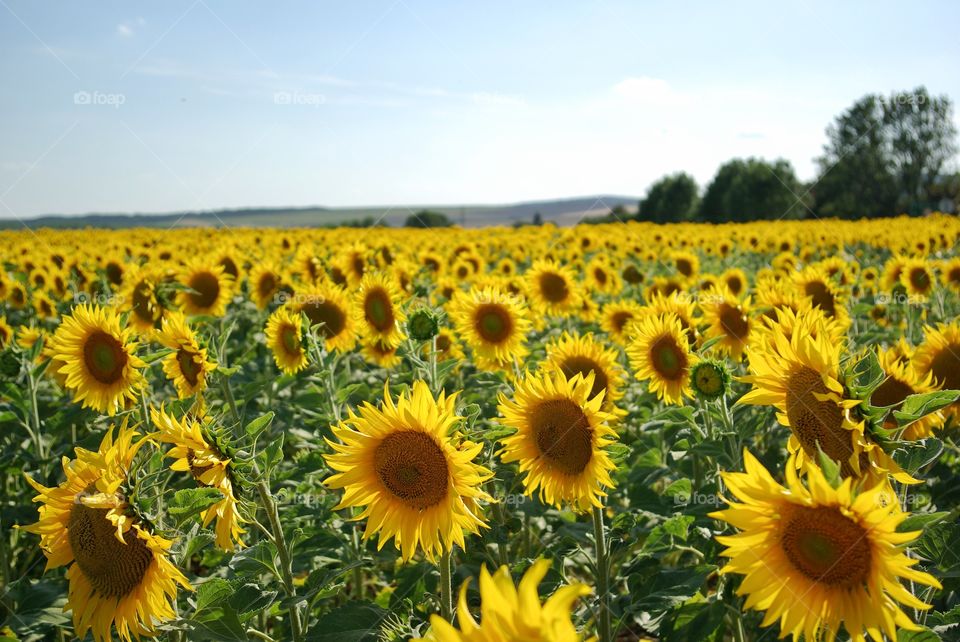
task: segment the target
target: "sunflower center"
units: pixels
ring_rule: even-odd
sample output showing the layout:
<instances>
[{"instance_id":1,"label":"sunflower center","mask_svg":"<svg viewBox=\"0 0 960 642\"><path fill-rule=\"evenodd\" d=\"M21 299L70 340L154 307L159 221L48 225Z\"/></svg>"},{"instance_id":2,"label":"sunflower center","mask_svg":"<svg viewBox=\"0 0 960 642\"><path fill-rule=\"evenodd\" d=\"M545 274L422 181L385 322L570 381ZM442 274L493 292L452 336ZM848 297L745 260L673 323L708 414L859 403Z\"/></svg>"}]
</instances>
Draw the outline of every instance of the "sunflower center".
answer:
<instances>
[{"instance_id":1,"label":"sunflower center","mask_svg":"<svg viewBox=\"0 0 960 642\"><path fill-rule=\"evenodd\" d=\"M500 305L491 303L480 306L475 316L475 329L484 341L497 344L501 343L510 338L513 330L513 321L509 311Z\"/></svg>"},{"instance_id":2,"label":"sunflower center","mask_svg":"<svg viewBox=\"0 0 960 642\"><path fill-rule=\"evenodd\" d=\"M622 275L624 280L631 284L635 284L640 282L643 280L643 276L636 267L632 265L629 265L623 270Z\"/></svg>"},{"instance_id":3,"label":"sunflower center","mask_svg":"<svg viewBox=\"0 0 960 642\"><path fill-rule=\"evenodd\" d=\"M904 382L889 375L874 391L871 396L871 404L880 407L885 407L897 405L904 401L906 397L914 393L913 387ZM893 408L888 414L887 419L892 422L892 418Z\"/></svg>"},{"instance_id":4,"label":"sunflower center","mask_svg":"<svg viewBox=\"0 0 960 642\"><path fill-rule=\"evenodd\" d=\"M121 266L115 262L111 262L106 265L105 273L109 282L114 285L118 285L122 282L123 270Z\"/></svg>"},{"instance_id":5,"label":"sunflower center","mask_svg":"<svg viewBox=\"0 0 960 642\"><path fill-rule=\"evenodd\" d=\"M153 310L153 303L150 286L145 282L139 282L133 290L132 301L132 310L139 318L148 323L153 324L156 320Z\"/></svg>"},{"instance_id":6,"label":"sunflower center","mask_svg":"<svg viewBox=\"0 0 960 642\"><path fill-rule=\"evenodd\" d=\"M675 380L682 377L688 364L687 356L673 338L669 336L662 336L655 341L650 349L651 364L660 376L669 380Z\"/></svg>"},{"instance_id":7,"label":"sunflower center","mask_svg":"<svg viewBox=\"0 0 960 642\"><path fill-rule=\"evenodd\" d=\"M329 338L337 336L344 330L346 323L346 313L338 306L332 302L324 300L318 301L311 301L304 304L302 310L310 320L312 326L322 324L321 332L325 337Z\"/></svg>"},{"instance_id":8,"label":"sunflower center","mask_svg":"<svg viewBox=\"0 0 960 642\"><path fill-rule=\"evenodd\" d=\"M539 279L539 288L542 295L551 303L560 303L566 300L569 296L569 287L565 278L559 274L548 272L541 275Z\"/></svg>"},{"instance_id":9,"label":"sunflower center","mask_svg":"<svg viewBox=\"0 0 960 642\"><path fill-rule=\"evenodd\" d=\"M867 581L871 567L871 551L867 533L861 526L834 507L812 507L796 506L789 511L783 525L780 541L783 551L796 569L812 580L833 586L848 588L860 586Z\"/></svg>"},{"instance_id":10,"label":"sunflower center","mask_svg":"<svg viewBox=\"0 0 960 642\"><path fill-rule=\"evenodd\" d=\"M280 333L279 333L282 345L285 351L292 355L299 355L300 349L300 342L299 333L294 325L286 325L281 328Z\"/></svg>"},{"instance_id":11,"label":"sunflower center","mask_svg":"<svg viewBox=\"0 0 960 642\"><path fill-rule=\"evenodd\" d=\"M948 282L956 284L960 283L960 268L952 268L948 273Z\"/></svg>"},{"instance_id":12,"label":"sunflower center","mask_svg":"<svg viewBox=\"0 0 960 642\"><path fill-rule=\"evenodd\" d=\"M914 288L920 291L925 291L929 289L931 284L930 276L926 269L917 267L911 270L909 277L910 281Z\"/></svg>"},{"instance_id":13,"label":"sunflower center","mask_svg":"<svg viewBox=\"0 0 960 642\"><path fill-rule=\"evenodd\" d=\"M629 321L633 319L633 314L625 311L613 313L611 319L612 325L616 328L618 332L622 332Z\"/></svg>"},{"instance_id":14,"label":"sunflower center","mask_svg":"<svg viewBox=\"0 0 960 642\"><path fill-rule=\"evenodd\" d=\"M443 451L433 438L423 432L412 430L391 433L377 446L374 457L375 470L382 484L396 497L413 508L426 509L438 504L447 496L449 481L449 471L446 457Z\"/></svg>"},{"instance_id":15,"label":"sunflower center","mask_svg":"<svg viewBox=\"0 0 960 642\"><path fill-rule=\"evenodd\" d=\"M443 354L447 353L450 349L452 344L450 337L443 335L438 335L436 338L436 348L438 352Z\"/></svg>"},{"instance_id":16,"label":"sunflower center","mask_svg":"<svg viewBox=\"0 0 960 642\"><path fill-rule=\"evenodd\" d=\"M688 277L692 275L693 271L693 267L690 261L686 259L681 258L676 261L676 269L684 276Z\"/></svg>"},{"instance_id":17,"label":"sunflower center","mask_svg":"<svg viewBox=\"0 0 960 642\"><path fill-rule=\"evenodd\" d=\"M111 335L98 329L88 337L84 344L84 362L89 374L102 384L112 384L120 380L128 360L128 356L121 342Z\"/></svg>"},{"instance_id":18,"label":"sunflower center","mask_svg":"<svg viewBox=\"0 0 960 642\"><path fill-rule=\"evenodd\" d=\"M369 291L364 301L364 311L367 322L380 332L385 332L389 330L393 327L395 321L391 302L389 297L384 290L378 288Z\"/></svg>"},{"instance_id":19,"label":"sunflower center","mask_svg":"<svg viewBox=\"0 0 960 642\"><path fill-rule=\"evenodd\" d=\"M594 382L589 396L590 400L600 393L606 390L608 384L608 380L603 369L591 358L579 355L574 355L564 359L560 365L561 370L566 378L569 379L580 373L585 379L592 371L594 374Z\"/></svg>"},{"instance_id":20,"label":"sunflower center","mask_svg":"<svg viewBox=\"0 0 960 642\"><path fill-rule=\"evenodd\" d=\"M930 369L937 382L945 389L953 390L960 389L960 345L954 344L949 344L939 351L932 360Z\"/></svg>"},{"instance_id":21,"label":"sunflower center","mask_svg":"<svg viewBox=\"0 0 960 642\"><path fill-rule=\"evenodd\" d=\"M849 462L853 449L849 432L843 428L843 411L836 402L829 400L819 401L815 395L824 395L830 392L817 371L812 368L804 366L794 371L787 380L786 403L787 416L792 430L808 455L817 456L818 448L841 465L841 470L845 476L852 473Z\"/></svg>"},{"instance_id":22,"label":"sunflower center","mask_svg":"<svg viewBox=\"0 0 960 642\"><path fill-rule=\"evenodd\" d=\"M743 283L739 277L735 276L731 276L726 279L726 284L730 291L735 295L739 295L743 288Z\"/></svg>"},{"instance_id":23,"label":"sunflower center","mask_svg":"<svg viewBox=\"0 0 960 642\"><path fill-rule=\"evenodd\" d=\"M743 312L737 307L724 303L721 308L719 319L724 330L727 335L739 341L745 340L749 333L749 324L747 319Z\"/></svg>"},{"instance_id":24,"label":"sunflower center","mask_svg":"<svg viewBox=\"0 0 960 642\"><path fill-rule=\"evenodd\" d=\"M191 289L195 291L188 295L192 303L199 308L211 308L216 302L220 292L220 285L219 280L216 275L209 272L201 272L192 276L188 284Z\"/></svg>"},{"instance_id":25,"label":"sunflower center","mask_svg":"<svg viewBox=\"0 0 960 642\"><path fill-rule=\"evenodd\" d=\"M186 381L193 387L197 385L199 376L201 369L200 365L196 361L197 353L186 349L180 349L177 353L177 360L181 373Z\"/></svg>"},{"instance_id":26,"label":"sunflower center","mask_svg":"<svg viewBox=\"0 0 960 642\"><path fill-rule=\"evenodd\" d=\"M608 279L606 272L602 269L598 268L594 270L594 276L598 284L602 286L606 284Z\"/></svg>"},{"instance_id":27,"label":"sunflower center","mask_svg":"<svg viewBox=\"0 0 960 642\"><path fill-rule=\"evenodd\" d=\"M539 451L550 463L553 467L568 475L577 475L586 468L592 457L592 430L588 418L576 403L568 399L553 399L540 402L531 412L530 421Z\"/></svg>"},{"instance_id":28,"label":"sunflower center","mask_svg":"<svg viewBox=\"0 0 960 642\"><path fill-rule=\"evenodd\" d=\"M260 279L258 285L258 293L261 298L266 298L272 295L278 287L277 281L274 275L270 273L265 273Z\"/></svg>"},{"instance_id":29,"label":"sunflower center","mask_svg":"<svg viewBox=\"0 0 960 642\"><path fill-rule=\"evenodd\" d=\"M811 281L805 285L805 294L810 297L814 306L819 308L826 314L831 317L835 316L836 310L836 304L835 299L826 284L820 281Z\"/></svg>"},{"instance_id":30,"label":"sunflower center","mask_svg":"<svg viewBox=\"0 0 960 642\"><path fill-rule=\"evenodd\" d=\"M78 501L71 510L67 528L67 535L75 561L96 593L103 597L119 598L128 594L139 586L146 574L153 556L146 544L131 531L125 536L126 544L116 539L116 527L106 517L107 510L88 507Z\"/></svg>"}]
</instances>

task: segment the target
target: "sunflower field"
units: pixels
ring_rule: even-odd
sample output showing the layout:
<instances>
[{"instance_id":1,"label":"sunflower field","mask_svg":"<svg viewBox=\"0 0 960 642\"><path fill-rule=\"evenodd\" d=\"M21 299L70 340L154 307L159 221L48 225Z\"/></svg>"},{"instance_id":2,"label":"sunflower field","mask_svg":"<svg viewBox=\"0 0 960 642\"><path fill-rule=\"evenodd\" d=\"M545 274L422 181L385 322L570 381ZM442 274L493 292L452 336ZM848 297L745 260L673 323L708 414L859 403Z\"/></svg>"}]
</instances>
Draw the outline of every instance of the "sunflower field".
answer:
<instances>
[{"instance_id":1,"label":"sunflower field","mask_svg":"<svg viewBox=\"0 0 960 642\"><path fill-rule=\"evenodd\" d=\"M0 637L4 640L226 640L494 642L852 640L960 640L960 221L935 215L917 219L661 225L647 223L471 229L151 229L0 232L0 454L3 489L0 522Z\"/></svg>"}]
</instances>

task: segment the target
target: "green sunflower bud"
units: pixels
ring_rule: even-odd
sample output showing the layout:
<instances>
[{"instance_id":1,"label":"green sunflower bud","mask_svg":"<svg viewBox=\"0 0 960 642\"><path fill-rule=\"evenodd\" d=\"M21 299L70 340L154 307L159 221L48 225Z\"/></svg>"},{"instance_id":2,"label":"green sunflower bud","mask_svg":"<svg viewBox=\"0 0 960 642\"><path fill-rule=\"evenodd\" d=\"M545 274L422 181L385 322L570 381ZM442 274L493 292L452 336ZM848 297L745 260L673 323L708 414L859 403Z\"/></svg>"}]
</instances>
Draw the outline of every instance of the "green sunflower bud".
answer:
<instances>
[{"instance_id":1,"label":"green sunflower bud","mask_svg":"<svg viewBox=\"0 0 960 642\"><path fill-rule=\"evenodd\" d=\"M421 308L410 315L407 322L407 326L408 332L411 338L416 341L428 341L437 336L439 329L439 322L437 314L432 310L428 308Z\"/></svg>"},{"instance_id":2,"label":"green sunflower bud","mask_svg":"<svg viewBox=\"0 0 960 642\"><path fill-rule=\"evenodd\" d=\"M718 399L728 392L731 378L729 373L721 362L712 360L703 360L696 364L691 373L691 385L698 397L705 400L713 400Z\"/></svg>"}]
</instances>

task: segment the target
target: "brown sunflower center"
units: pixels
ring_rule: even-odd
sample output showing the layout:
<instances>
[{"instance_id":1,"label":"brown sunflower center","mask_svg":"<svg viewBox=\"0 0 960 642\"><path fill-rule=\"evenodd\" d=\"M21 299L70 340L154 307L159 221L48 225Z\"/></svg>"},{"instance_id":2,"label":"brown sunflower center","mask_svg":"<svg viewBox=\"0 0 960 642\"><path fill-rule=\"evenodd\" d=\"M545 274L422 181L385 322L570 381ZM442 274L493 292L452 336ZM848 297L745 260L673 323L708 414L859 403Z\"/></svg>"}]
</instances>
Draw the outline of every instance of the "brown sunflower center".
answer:
<instances>
[{"instance_id":1,"label":"brown sunflower center","mask_svg":"<svg viewBox=\"0 0 960 642\"><path fill-rule=\"evenodd\" d=\"M835 316L836 312L836 302L833 294L825 283L821 281L811 281L805 285L805 294L810 297L812 302L815 307L819 307L824 313L831 317Z\"/></svg>"},{"instance_id":2,"label":"brown sunflower center","mask_svg":"<svg viewBox=\"0 0 960 642\"><path fill-rule=\"evenodd\" d=\"M123 274L123 270L122 266L115 262L110 261L105 268L105 274L109 282L114 285L118 285L122 282Z\"/></svg>"},{"instance_id":3,"label":"brown sunflower center","mask_svg":"<svg viewBox=\"0 0 960 642\"><path fill-rule=\"evenodd\" d=\"M633 265L629 265L623 269L622 274L623 279L628 283L635 284L642 282L643 276L637 268Z\"/></svg>"},{"instance_id":4,"label":"brown sunflower center","mask_svg":"<svg viewBox=\"0 0 960 642\"><path fill-rule=\"evenodd\" d=\"M116 527L106 517L107 510L88 507L78 501L71 510L67 528L67 536L76 563L97 594L109 598L120 598L135 590L143 581L153 556L146 544L131 531L125 535L126 544L116 538Z\"/></svg>"},{"instance_id":5,"label":"brown sunflower center","mask_svg":"<svg viewBox=\"0 0 960 642\"><path fill-rule=\"evenodd\" d=\"M539 289L543 297L548 301L552 303L560 303L568 299L570 293L569 286L566 279L562 275L551 272L546 272L539 277Z\"/></svg>"},{"instance_id":6,"label":"brown sunflower center","mask_svg":"<svg viewBox=\"0 0 960 642\"><path fill-rule=\"evenodd\" d=\"M734 295L738 295L742 292L743 288L743 283L739 276L730 276L725 279L726 284L728 288Z\"/></svg>"},{"instance_id":7,"label":"brown sunflower center","mask_svg":"<svg viewBox=\"0 0 960 642\"><path fill-rule=\"evenodd\" d=\"M875 406L882 407L894 406L899 404L905 400L907 396L914 394L913 388L905 382L889 375L873 392L871 396L871 404ZM892 417L893 409L891 409L887 417L888 421L894 423Z\"/></svg>"},{"instance_id":8,"label":"brown sunflower center","mask_svg":"<svg viewBox=\"0 0 960 642\"><path fill-rule=\"evenodd\" d=\"M374 466L379 479L393 495L411 507L425 509L440 503L447 496L449 481L449 471L446 456L435 440L425 433L413 429L390 434L377 446L374 457Z\"/></svg>"},{"instance_id":9,"label":"brown sunflower center","mask_svg":"<svg viewBox=\"0 0 960 642\"><path fill-rule=\"evenodd\" d=\"M189 293L189 297L192 303L198 308L203 309L212 307L216 302L220 293L220 283L218 278L215 274L208 272L199 272L191 277L188 284L194 292Z\"/></svg>"},{"instance_id":10,"label":"brown sunflower center","mask_svg":"<svg viewBox=\"0 0 960 642\"><path fill-rule=\"evenodd\" d=\"M948 274L947 279L950 283L956 284L960 284L960 267L956 267L949 270Z\"/></svg>"},{"instance_id":11,"label":"brown sunflower center","mask_svg":"<svg viewBox=\"0 0 960 642\"><path fill-rule=\"evenodd\" d=\"M949 344L939 351L933 359L932 358L930 369L937 383L945 389L951 390L960 389L960 345L956 344Z\"/></svg>"},{"instance_id":12,"label":"brown sunflower center","mask_svg":"<svg viewBox=\"0 0 960 642\"><path fill-rule=\"evenodd\" d=\"M201 367L196 360L199 355L195 352L185 349L179 349L176 356L180 371L184 378L189 384L192 387L197 385L199 377L201 371Z\"/></svg>"},{"instance_id":13,"label":"brown sunflower center","mask_svg":"<svg viewBox=\"0 0 960 642\"><path fill-rule=\"evenodd\" d=\"M395 322L392 304L388 295L383 289L379 288L369 290L364 300L364 310L366 321L379 332L385 332L389 330L393 327Z\"/></svg>"},{"instance_id":14,"label":"brown sunflower center","mask_svg":"<svg viewBox=\"0 0 960 642\"><path fill-rule=\"evenodd\" d=\"M271 273L265 273L260 277L257 287L259 296L264 299L271 296L278 288L279 285L275 276Z\"/></svg>"},{"instance_id":15,"label":"brown sunflower center","mask_svg":"<svg viewBox=\"0 0 960 642\"><path fill-rule=\"evenodd\" d=\"M152 324L156 321L156 316L154 311L155 307L153 300L151 286L147 283L142 281L133 289L132 302L132 310L142 321Z\"/></svg>"},{"instance_id":16,"label":"brown sunflower center","mask_svg":"<svg viewBox=\"0 0 960 642\"><path fill-rule=\"evenodd\" d=\"M689 260L684 258L681 258L676 260L676 268L683 276L690 277L693 273L693 268L692 264Z\"/></svg>"},{"instance_id":17,"label":"brown sunflower center","mask_svg":"<svg viewBox=\"0 0 960 642\"><path fill-rule=\"evenodd\" d=\"M99 382L105 384L113 384L122 378L124 369L128 361L128 356L121 342L110 334L101 330L96 330L86 340L83 347L85 366L90 375Z\"/></svg>"},{"instance_id":18,"label":"brown sunflower center","mask_svg":"<svg viewBox=\"0 0 960 642\"><path fill-rule=\"evenodd\" d=\"M927 291L931 285L931 279L929 274L925 268L919 267L910 270L909 278L911 285L917 290L923 292Z\"/></svg>"},{"instance_id":19,"label":"brown sunflower center","mask_svg":"<svg viewBox=\"0 0 960 642\"><path fill-rule=\"evenodd\" d=\"M573 355L565 358L560 365L561 370L566 378L569 379L580 373L585 379L592 371L594 374L594 382L589 396L590 400L600 393L606 390L608 383L608 379L602 367L592 359L588 357L580 355Z\"/></svg>"},{"instance_id":20,"label":"brown sunflower center","mask_svg":"<svg viewBox=\"0 0 960 642\"><path fill-rule=\"evenodd\" d=\"M279 335L283 349L290 355L299 355L301 344L298 329L294 326L289 324L281 327Z\"/></svg>"},{"instance_id":21,"label":"brown sunflower center","mask_svg":"<svg viewBox=\"0 0 960 642\"><path fill-rule=\"evenodd\" d=\"M606 285L608 279L606 271L601 268L596 268L594 271L594 277L598 284L602 286Z\"/></svg>"},{"instance_id":22,"label":"brown sunflower center","mask_svg":"<svg viewBox=\"0 0 960 642\"><path fill-rule=\"evenodd\" d=\"M331 338L339 335L344 329L346 325L346 313L332 301L322 300L310 300L302 306L302 310L309 319L312 325L317 325L322 324L321 333L327 338Z\"/></svg>"},{"instance_id":23,"label":"brown sunflower center","mask_svg":"<svg viewBox=\"0 0 960 642\"><path fill-rule=\"evenodd\" d=\"M616 328L617 331L622 333L627 323L633 319L633 314L625 311L621 311L613 314L611 318L612 325Z\"/></svg>"},{"instance_id":24,"label":"brown sunflower center","mask_svg":"<svg viewBox=\"0 0 960 642\"><path fill-rule=\"evenodd\" d=\"M513 333L514 324L511 313L501 305L494 303L480 305L475 315L475 328L477 332L484 341L497 344L507 341Z\"/></svg>"},{"instance_id":25,"label":"brown sunflower center","mask_svg":"<svg viewBox=\"0 0 960 642\"><path fill-rule=\"evenodd\" d=\"M452 345L450 337L442 334L436 337L436 349L439 353L443 354L447 353L450 349Z\"/></svg>"},{"instance_id":26,"label":"brown sunflower center","mask_svg":"<svg viewBox=\"0 0 960 642\"><path fill-rule=\"evenodd\" d=\"M578 404L568 399L553 399L542 401L533 408L530 415L530 422L540 454L548 460L553 467L566 474L577 475L586 468L592 457L592 430L588 418Z\"/></svg>"},{"instance_id":27,"label":"brown sunflower center","mask_svg":"<svg viewBox=\"0 0 960 642\"><path fill-rule=\"evenodd\" d=\"M660 377L669 380L676 380L683 377L688 364L687 356L672 336L662 336L653 343L649 352L651 363Z\"/></svg>"},{"instance_id":28,"label":"brown sunflower center","mask_svg":"<svg viewBox=\"0 0 960 642\"><path fill-rule=\"evenodd\" d=\"M749 323L746 316L740 308L726 303L722 303L719 318L721 325L726 335L738 341L744 341L747 337L749 333Z\"/></svg>"},{"instance_id":29,"label":"brown sunflower center","mask_svg":"<svg viewBox=\"0 0 960 642\"><path fill-rule=\"evenodd\" d=\"M786 396L786 409L791 428L807 454L816 458L819 449L836 462L840 463L842 473L846 476L852 473L849 461L853 451L850 434L843 426L843 411L836 402L829 400L818 400L815 395L824 395L830 392L819 373L812 368L804 366L795 370L788 378Z\"/></svg>"},{"instance_id":30,"label":"brown sunflower center","mask_svg":"<svg viewBox=\"0 0 960 642\"><path fill-rule=\"evenodd\" d=\"M239 275L239 270L234 260L230 256L225 256L220 260L219 265L223 268L225 273L235 278Z\"/></svg>"},{"instance_id":31,"label":"brown sunflower center","mask_svg":"<svg viewBox=\"0 0 960 642\"><path fill-rule=\"evenodd\" d=\"M822 506L818 507L795 506L788 511L783 522L780 544L788 559L797 570L812 580L833 586L851 588L864 584L868 579L871 568L871 547L866 530L835 507Z\"/></svg>"}]
</instances>

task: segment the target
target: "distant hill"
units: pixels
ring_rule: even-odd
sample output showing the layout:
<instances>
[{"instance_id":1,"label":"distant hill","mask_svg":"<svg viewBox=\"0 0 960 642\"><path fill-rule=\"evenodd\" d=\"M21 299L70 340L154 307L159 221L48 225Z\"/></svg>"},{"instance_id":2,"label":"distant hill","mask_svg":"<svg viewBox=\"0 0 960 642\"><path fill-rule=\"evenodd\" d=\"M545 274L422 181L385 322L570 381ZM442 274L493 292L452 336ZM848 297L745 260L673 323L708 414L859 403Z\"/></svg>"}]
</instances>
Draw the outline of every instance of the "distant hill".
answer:
<instances>
[{"instance_id":1,"label":"distant hill","mask_svg":"<svg viewBox=\"0 0 960 642\"><path fill-rule=\"evenodd\" d=\"M553 222L559 225L572 225L588 216L602 216L619 204L631 211L636 211L637 198L618 196L592 196L578 198L536 201L499 205L431 205L331 208L318 206L303 207L248 208L153 214L97 213L70 216L50 215L24 220L32 228L80 228L87 227L110 228L143 227L163 228L208 226L269 227L319 227L353 223L371 219L394 227L402 225L410 214L425 209L444 213L456 224L466 227L479 227L531 221L535 213L539 212L545 222ZM0 229L14 229L23 227L17 219L2 219Z\"/></svg>"}]
</instances>

